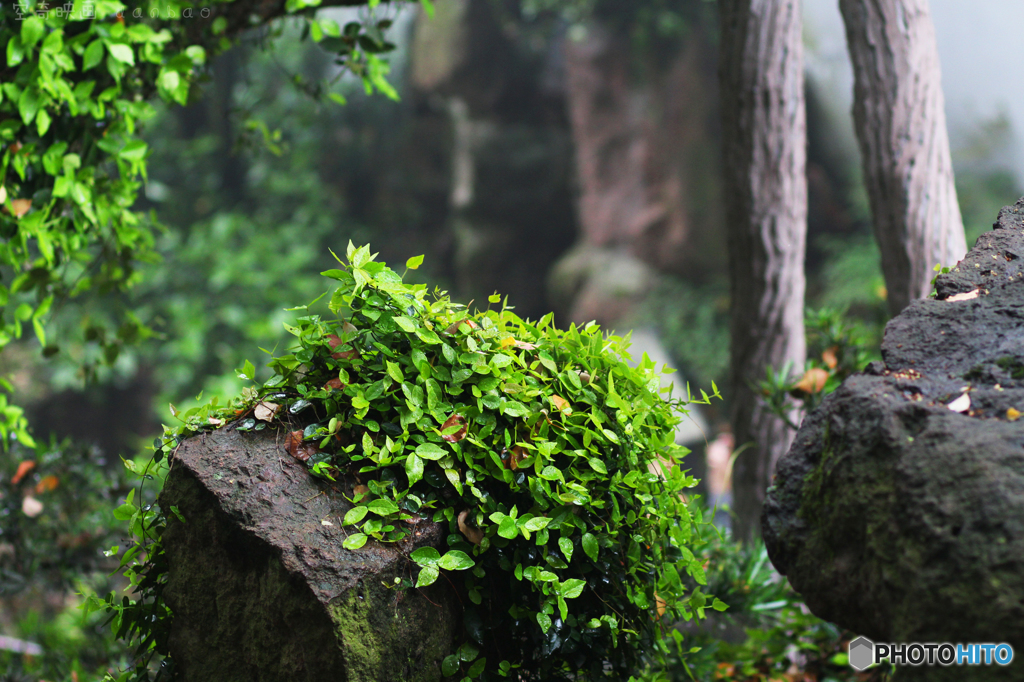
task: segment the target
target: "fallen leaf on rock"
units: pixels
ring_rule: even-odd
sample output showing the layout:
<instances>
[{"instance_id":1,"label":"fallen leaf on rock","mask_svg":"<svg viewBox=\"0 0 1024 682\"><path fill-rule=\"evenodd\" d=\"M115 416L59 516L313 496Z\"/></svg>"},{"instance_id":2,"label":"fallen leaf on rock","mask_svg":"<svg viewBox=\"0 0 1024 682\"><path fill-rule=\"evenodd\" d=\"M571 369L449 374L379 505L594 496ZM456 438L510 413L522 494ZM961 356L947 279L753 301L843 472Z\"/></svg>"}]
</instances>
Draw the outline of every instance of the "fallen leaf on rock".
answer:
<instances>
[{"instance_id":1,"label":"fallen leaf on rock","mask_svg":"<svg viewBox=\"0 0 1024 682\"><path fill-rule=\"evenodd\" d=\"M216 426L220 426L224 424L224 420L219 418L209 417L208 420L209 423Z\"/></svg>"},{"instance_id":2,"label":"fallen leaf on rock","mask_svg":"<svg viewBox=\"0 0 1024 682\"><path fill-rule=\"evenodd\" d=\"M475 545L481 544L484 534L482 529L469 526L466 522L469 514L469 510L462 510L457 518L458 527L460 531L468 541Z\"/></svg>"},{"instance_id":3,"label":"fallen leaf on rock","mask_svg":"<svg viewBox=\"0 0 1024 682\"><path fill-rule=\"evenodd\" d=\"M828 379L828 372L820 368L812 368L807 370L799 382L793 387L796 389L808 394L817 393L823 389Z\"/></svg>"},{"instance_id":4,"label":"fallen leaf on rock","mask_svg":"<svg viewBox=\"0 0 1024 682\"><path fill-rule=\"evenodd\" d=\"M334 524L329 521L325 520L321 520L321 525L326 526L333 526Z\"/></svg>"},{"instance_id":5,"label":"fallen leaf on rock","mask_svg":"<svg viewBox=\"0 0 1024 682\"><path fill-rule=\"evenodd\" d=\"M53 475L49 475L40 480L35 487L35 494L42 494L54 490L59 484L59 479Z\"/></svg>"},{"instance_id":6,"label":"fallen leaf on rock","mask_svg":"<svg viewBox=\"0 0 1024 682\"><path fill-rule=\"evenodd\" d=\"M12 485L17 485L24 477L28 473L36 466L36 462L31 460L27 461L21 461L15 474L11 481Z\"/></svg>"},{"instance_id":7,"label":"fallen leaf on rock","mask_svg":"<svg viewBox=\"0 0 1024 682\"><path fill-rule=\"evenodd\" d=\"M1022 413L1015 408L1011 407L1012 408L1008 408L1006 415L1009 421L1015 421L1020 417Z\"/></svg>"},{"instance_id":8,"label":"fallen leaf on rock","mask_svg":"<svg viewBox=\"0 0 1024 682\"><path fill-rule=\"evenodd\" d=\"M285 448L287 453L299 460L305 462L313 455L317 453L317 448L314 443L303 442L304 432L301 430L287 433L285 444Z\"/></svg>"},{"instance_id":9,"label":"fallen leaf on rock","mask_svg":"<svg viewBox=\"0 0 1024 682\"><path fill-rule=\"evenodd\" d=\"M965 293L956 294L943 300L950 302L970 300L976 298L980 295L980 290L973 290L973 291Z\"/></svg>"},{"instance_id":10,"label":"fallen leaf on rock","mask_svg":"<svg viewBox=\"0 0 1024 682\"><path fill-rule=\"evenodd\" d=\"M444 422L441 428L442 434L442 438L446 441L454 443L460 441L465 438L467 434L466 419L455 412ZM459 424L462 427L451 433L444 433L449 429Z\"/></svg>"},{"instance_id":11,"label":"fallen leaf on rock","mask_svg":"<svg viewBox=\"0 0 1024 682\"><path fill-rule=\"evenodd\" d=\"M353 487L353 495L357 497L360 496L366 496L369 492L369 488L364 485L357 485Z\"/></svg>"},{"instance_id":12,"label":"fallen leaf on rock","mask_svg":"<svg viewBox=\"0 0 1024 682\"><path fill-rule=\"evenodd\" d=\"M23 513L30 518L34 518L42 512L44 507L42 503L32 496L27 496L23 498L22 511Z\"/></svg>"},{"instance_id":13,"label":"fallen leaf on rock","mask_svg":"<svg viewBox=\"0 0 1024 682\"><path fill-rule=\"evenodd\" d=\"M970 396L966 393L965 393L945 406L954 412L963 413L970 409L971 403Z\"/></svg>"},{"instance_id":14,"label":"fallen leaf on rock","mask_svg":"<svg viewBox=\"0 0 1024 682\"><path fill-rule=\"evenodd\" d=\"M254 409L254 417L259 420L269 422L273 419L280 406L278 404L270 402L259 402Z\"/></svg>"}]
</instances>

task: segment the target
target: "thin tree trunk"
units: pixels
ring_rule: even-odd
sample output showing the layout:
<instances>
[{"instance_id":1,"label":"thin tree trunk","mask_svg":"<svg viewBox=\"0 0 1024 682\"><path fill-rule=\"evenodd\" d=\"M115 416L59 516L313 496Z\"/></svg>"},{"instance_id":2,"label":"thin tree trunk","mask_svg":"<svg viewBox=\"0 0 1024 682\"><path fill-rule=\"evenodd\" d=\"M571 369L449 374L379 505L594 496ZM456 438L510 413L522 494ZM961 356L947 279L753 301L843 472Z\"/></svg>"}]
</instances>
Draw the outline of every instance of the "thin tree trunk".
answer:
<instances>
[{"instance_id":1,"label":"thin tree trunk","mask_svg":"<svg viewBox=\"0 0 1024 682\"><path fill-rule=\"evenodd\" d=\"M928 0L839 0L855 75L854 119L886 285L890 312L895 316L912 300L929 294L935 263L951 266L964 256L967 247L957 200L946 125L938 53Z\"/></svg>"},{"instance_id":2,"label":"thin tree trunk","mask_svg":"<svg viewBox=\"0 0 1024 682\"><path fill-rule=\"evenodd\" d=\"M752 443L734 462L733 487L737 537L747 539L758 536L760 511L776 460L785 452L793 436L782 421L767 410L751 383L764 380L766 367L782 368L790 361L799 370L805 359L803 312L807 190L805 168L806 149L801 4L798 0L724 0L720 1L722 46L720 67L731 290L732 421L736 446Z\"/></svg>"}]
</instances>

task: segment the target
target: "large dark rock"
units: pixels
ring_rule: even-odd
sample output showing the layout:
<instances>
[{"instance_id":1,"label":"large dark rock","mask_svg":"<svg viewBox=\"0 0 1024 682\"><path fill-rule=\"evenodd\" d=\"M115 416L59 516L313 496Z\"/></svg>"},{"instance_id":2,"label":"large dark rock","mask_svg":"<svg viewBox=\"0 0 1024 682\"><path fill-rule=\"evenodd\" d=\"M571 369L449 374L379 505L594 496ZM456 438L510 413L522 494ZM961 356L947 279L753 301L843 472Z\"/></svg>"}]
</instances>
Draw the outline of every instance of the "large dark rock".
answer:
<instances>
[{"instance_id":1,"label":"large dark rock","mask_svg":"<svg viewBox=\"0 0 1024 682\"><path fill-rule=\"evenodd\" d=\"M1024 679L1024 419L1017 420L1024 404L1024 199L1002 210L992 232L986 233L953 271L938 277L936 299L917 300L887 325L882 349L883 362L848 380L805 419L789 452L781 459L763 511L763 534L771 560L800 593L814 614L881 642L1010 642L1020 658L1008 669L959 667L903 670L903 676L925 675L925 679Z\"/></svg>"},{"instance_id":2,"label":"large dark rock","mask_svg":"<svg viewBox=\"0 0 1024 682\"><path fill-rule=\"evenodd\" d=\"M186 441L176 450L160 501L165 510L174 507L184 520L171 513L163 539L169 562L169 581L164 595L174 615L169 649L184 682L298 682L440 681L440 662L453 648L460 613L456 596L444 580L428 588L403 592L393 588L396 577L410 577L409 551L424 545L442 546L446 529L425 519L407 540L395 546L371 542L355 552L342 548L346 533L340 520L351 506L353 478L333 483L313 478L304 465L285 453L282 433L240 433L231 426Z\"/></svg>"}]
</instances>

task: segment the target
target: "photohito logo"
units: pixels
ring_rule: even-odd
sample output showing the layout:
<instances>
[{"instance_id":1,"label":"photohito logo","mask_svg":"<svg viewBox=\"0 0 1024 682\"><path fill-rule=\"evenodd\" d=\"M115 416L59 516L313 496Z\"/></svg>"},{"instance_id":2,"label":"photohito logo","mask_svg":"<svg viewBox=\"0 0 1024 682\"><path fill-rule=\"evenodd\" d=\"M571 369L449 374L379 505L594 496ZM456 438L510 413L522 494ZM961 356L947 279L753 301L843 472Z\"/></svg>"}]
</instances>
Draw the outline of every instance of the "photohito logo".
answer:
<instances>
[{"instance_id":1,"label":"photohito logo","mask_svg":"<svg viewBox=\"0 0 1024 682\"><path fill-rule=\"evenodd\" d=\"M898 644L876 643L863 636L850 641L848 649L848 661L855 670L861 671L886 659L894 665L991 665L995 664L1005 666L1012 662L1014 654L1013 648L1007 643L983 643L963 644L939 643L918 643Z\"/></svg>"}]
</instances>

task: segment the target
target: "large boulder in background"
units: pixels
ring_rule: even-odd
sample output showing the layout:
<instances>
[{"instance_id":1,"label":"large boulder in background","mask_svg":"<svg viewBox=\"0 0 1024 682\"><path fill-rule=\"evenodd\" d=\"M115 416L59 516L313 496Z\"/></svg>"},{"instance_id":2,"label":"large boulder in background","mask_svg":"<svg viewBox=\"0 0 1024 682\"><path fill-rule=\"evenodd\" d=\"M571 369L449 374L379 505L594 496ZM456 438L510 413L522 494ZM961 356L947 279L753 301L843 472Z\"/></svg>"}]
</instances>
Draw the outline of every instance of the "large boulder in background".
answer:
<instances>
[{"instance_id":1,"label":"large boulder in background","mask_svg":"<svg viewBox=\"0 0 1024 682\"><path fill-rule=\"evenodd\" d=\"M805 420L790 451L781 459L764 507L763 532L770 558L817 615L881 642L1007 642L1024 652L1024 418L1024 340L1024 200L1002 209L994 230L984 235L952 272L938 276L936 299L916 300L888 324L882 346L883 361L849 379ZM901 670L901 679L923 674L928 679L1023 679L1024 661L1018 660L1009 669L957 667Z\"/></svg>"},{"instance_id":2,"label":"large boulder in background","mask_svg":"<svg viewBox=\"0 0 1024 682\"><path fill-rule=\"evenodd\" d=\"M355 552L341 547L346 535L341 519L352 506L354 478L342 478L336 484L311 477L304 464L285 453L283 433L242 433L231 426L187 440L176 450L160 501L169 518L163 541L169 564L169 579L164 595L174 614L169 647L178 672L184 682L322 682L440 681L442 659L453 650L461 616L456 595L445 580L425 588L403 592L394 588L396 578L410 578L409 552L426 545L441 547L447 534L443 526L423 519L405 541L391 546L371 541Z\"/></svg>"}]
</instances>

